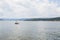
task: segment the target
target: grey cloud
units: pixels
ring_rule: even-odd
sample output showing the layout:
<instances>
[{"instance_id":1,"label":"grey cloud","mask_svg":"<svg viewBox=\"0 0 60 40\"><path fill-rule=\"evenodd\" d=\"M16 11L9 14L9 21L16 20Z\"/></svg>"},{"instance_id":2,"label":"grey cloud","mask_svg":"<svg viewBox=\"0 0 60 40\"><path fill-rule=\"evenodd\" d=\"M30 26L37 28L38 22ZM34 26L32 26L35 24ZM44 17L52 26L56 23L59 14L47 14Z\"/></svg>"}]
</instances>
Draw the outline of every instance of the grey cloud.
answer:
<instances>
[{"instance_id":1,"label":"grey cloud","mask_svg":"<svg viewBox=\"0 0 60 40\"><path fill-rule=\"evenodd\" d=\"M14 0L12 1L12 0L10 0L8 2L4 2L7 1L7 0L4 1L2 5L0 5L3 10L3 12L0 12L2 16L1 17L5 17L6 18L8 17L8 18L21 18L21 17L24 17L25 18L25 17L56 17L56 16L60 16L59 12L56 11L56 9L58 10L57 8L58 8L57 5L56 6L54 2L53 3L49 3L49 1L48 0L45 0L45 1L44 0L27 0L25 1L25 0L22 1L19 0L18 2L14 2ZM48 2L46 3L46 1ZM11 2L10 1L11 1ZM56 12L55 12L56 11Z\"/></svg>"}]
</instances>

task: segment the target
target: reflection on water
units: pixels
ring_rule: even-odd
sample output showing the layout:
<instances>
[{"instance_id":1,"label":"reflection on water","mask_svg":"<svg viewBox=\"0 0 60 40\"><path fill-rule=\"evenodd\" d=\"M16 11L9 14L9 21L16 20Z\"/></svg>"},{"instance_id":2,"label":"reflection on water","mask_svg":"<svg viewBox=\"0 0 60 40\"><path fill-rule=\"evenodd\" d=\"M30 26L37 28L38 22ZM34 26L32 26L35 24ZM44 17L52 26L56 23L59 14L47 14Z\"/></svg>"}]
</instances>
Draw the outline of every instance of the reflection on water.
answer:
<instances>
[{"instance_id":1,"label":"reflection on water","mask_svg":"<svg viewBox=\"0 0 60 40\"><path fill-rule=\"evenodd\" d=\"M19 21L19 24L17 25L16 26L15 21L0 21L0 40L60 40L60 22L46 21Z\"/></svg>"}]
</instances>

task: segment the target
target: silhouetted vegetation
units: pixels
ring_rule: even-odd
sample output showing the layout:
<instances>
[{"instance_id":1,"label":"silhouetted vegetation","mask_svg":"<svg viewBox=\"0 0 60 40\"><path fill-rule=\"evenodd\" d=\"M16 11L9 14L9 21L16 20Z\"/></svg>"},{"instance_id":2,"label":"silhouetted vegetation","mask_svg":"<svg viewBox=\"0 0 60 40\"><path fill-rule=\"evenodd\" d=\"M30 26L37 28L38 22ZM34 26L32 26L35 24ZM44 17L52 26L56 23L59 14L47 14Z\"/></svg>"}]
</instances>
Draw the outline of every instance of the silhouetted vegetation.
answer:
<instances>
[{"instance_id":1,"label":"silhouetted vegetation","mask_svg":"<svg viewBox=\"0 0 60 40\"><path fill-rule=\"evenodd\" d=\"M57 18L35 18L27 19L24 21L60 21L60 17L55 17Z\"/></svg>"}]
</instances>

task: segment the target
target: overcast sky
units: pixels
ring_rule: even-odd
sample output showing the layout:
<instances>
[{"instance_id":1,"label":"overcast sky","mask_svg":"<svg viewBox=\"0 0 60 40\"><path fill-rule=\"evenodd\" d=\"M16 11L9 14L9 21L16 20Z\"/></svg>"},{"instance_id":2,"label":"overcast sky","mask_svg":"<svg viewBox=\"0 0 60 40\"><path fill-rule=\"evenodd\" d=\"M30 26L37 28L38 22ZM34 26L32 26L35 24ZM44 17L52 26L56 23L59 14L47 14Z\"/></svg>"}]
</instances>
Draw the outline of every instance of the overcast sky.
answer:
<instances>
[{"instance_id":1,"label":"overcast sky","mask_svg":"<svg viewBox=\"0 0 60 40\"><path fill-rule=\"evenodd\" d=\"M0 18L45 18L56 17L60 17L60 0L0 0Z\"/></svg>"}]
</instances>

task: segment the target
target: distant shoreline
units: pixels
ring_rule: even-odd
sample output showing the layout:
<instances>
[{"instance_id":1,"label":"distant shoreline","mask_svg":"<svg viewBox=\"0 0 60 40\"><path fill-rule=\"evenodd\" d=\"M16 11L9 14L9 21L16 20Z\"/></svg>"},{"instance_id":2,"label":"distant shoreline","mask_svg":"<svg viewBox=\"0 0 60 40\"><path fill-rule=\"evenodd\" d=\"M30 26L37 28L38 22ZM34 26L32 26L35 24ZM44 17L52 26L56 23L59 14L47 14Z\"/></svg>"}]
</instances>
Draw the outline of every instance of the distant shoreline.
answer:
<instances>
[{"instance_id":1,"label":"distant shoreline","mask_svg":"<svg viewBox=\"0 0 60 40\"><path fill-rule=\"evenodd\" d=\"M2 19L4 18L0 18L0 21L60 21L60 17L56 17L54 18L26 18L14 19L4 19L6 18Z\"/></svg>"}]
</instances>

